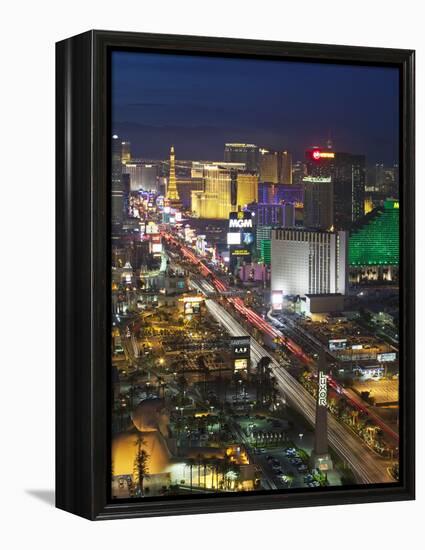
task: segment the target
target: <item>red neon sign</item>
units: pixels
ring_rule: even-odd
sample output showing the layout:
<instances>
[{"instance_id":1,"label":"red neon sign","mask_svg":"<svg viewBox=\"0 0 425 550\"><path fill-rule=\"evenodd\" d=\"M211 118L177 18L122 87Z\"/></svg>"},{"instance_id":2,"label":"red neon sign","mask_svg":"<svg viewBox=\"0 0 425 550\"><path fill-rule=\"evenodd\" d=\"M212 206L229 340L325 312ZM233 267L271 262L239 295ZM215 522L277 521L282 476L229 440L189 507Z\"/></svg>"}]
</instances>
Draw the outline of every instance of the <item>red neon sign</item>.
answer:
<instances>
[{"instance_id":1,"label":"red neon sign","mask_svg":"<svg viewBox=\"0 0 425 550\"><path fill-rule=\"evenodd\" d=\"M321 151L318 149L314 149L311 154L313 159L315 160L319 160L323 158L335 158L335 154L334 152L326 151Z\"/></svg>"}]
</instances>

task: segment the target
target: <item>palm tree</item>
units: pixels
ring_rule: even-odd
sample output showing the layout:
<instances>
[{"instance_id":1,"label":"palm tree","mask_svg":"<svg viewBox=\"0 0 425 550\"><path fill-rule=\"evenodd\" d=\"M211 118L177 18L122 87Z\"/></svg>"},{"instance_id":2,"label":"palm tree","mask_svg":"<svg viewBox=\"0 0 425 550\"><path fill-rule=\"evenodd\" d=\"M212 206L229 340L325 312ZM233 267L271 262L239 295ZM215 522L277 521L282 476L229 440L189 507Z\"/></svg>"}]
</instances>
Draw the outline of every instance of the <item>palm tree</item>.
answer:
<instances>
[{"instance_id":1,"label":"palm tree","mask_svg":"<svg viewBox=\"0 0 425 550\"><path fill-rule=\"evenodd\" d=\"M204 487L206 490L206 480L207 468L209 464L209 460L205 458L203 458L202 461L203 471L204 483Z\"/></svg>"},{"instance_id":2,"label":"palm tree","mask_svg":"<svg viewBox=\"0 0 425 550\"><path fill-rule=\"evenodd\" d=\"M227 467L226 468L225 476L226 482L226 486L227 490L231 490L231 489L235 490L237 486L237 482L240 477L240 466L236 464L232 464Z\"/></svg>"},{"instance_id":3,"label":"palm tree","mask_svg":"<svg viewBox=\"0 0 425 550\"><path fill-rule=\"evenodd\" d=\"M219 461L216 456L212 456L209 462L210 467L211 471L211 476L212 480L211 484L211 488L215 488L217 492L218 490L218 477ZM214 476L216 476L216 480L214 484Z\"/></svg>"},{"instance_id":4,"label":"palm tree","mask_svg":"<svg viewBox=\"0 0 425 550\"><path fill-rule=\"evenodd\" d=\"M198 485L199 489L201 485L201 479L200 481L201 475L202 455L201 454L198 454L197 457L198 476Z\"/></svg>"},{"instance_id":5,"label":"palm tree","mask_svg":"<svg viewBox=\"0 0 425 550\"><path fill-rule=\"evenodd\" d=\"M178 387L179 391L179 400L181 404L184 404L184 399L186 391L188 384L186 377L184 375L180 375L177 380Z\"/></svg>"},{"instance_id":6,"label":"palm tree","mask_svg":"<svg viewBox=\"0 0 425 550\"><path fill-rule=\"evenodd\" d=\"M289 489L292 485L293 479L294 481L294 477L291 473L287 473L289 474L286 474L286 481L288 485L288 487Z\"/></svg>"},{"instance_id":7,"label":"palm tree","mask_svg":"<svg viewBox=\"0 0 425 550\"><path fill-rule=\"evenodd\" d=\"M193 486L193 468L195 464L195 460L192 458L188 458L186 462L186 466L189 467L190 471L190 489L192 492Z\"/></svg>"},{"instance_id":8,"label":"palm tree","mask_svg":"<svg viewBox=\"0 0 425 550\"><path fill-rule=\"evenodd\" d=\"M144 480L149 477L149 471L148 464L150 455L141 447L146 444L143 438L141 433L139 433L135 444L137 447L134 463L134 476L137 481L139 487L141 492L142 496L144 495Z\"/></svg>"}]
</instances>

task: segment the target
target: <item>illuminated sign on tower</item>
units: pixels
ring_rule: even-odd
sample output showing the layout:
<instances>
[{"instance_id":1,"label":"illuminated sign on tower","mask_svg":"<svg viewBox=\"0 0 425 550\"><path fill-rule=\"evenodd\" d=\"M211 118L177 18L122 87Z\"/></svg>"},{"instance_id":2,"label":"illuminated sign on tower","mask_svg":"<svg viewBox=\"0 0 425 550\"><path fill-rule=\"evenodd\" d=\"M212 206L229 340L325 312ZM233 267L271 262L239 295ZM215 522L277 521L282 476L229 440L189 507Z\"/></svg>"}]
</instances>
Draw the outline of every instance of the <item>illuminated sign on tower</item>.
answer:
<instances>
[{"instance_id":1,"label":"illuminated sign on tower","mask_svg":"<svg viewBox=\"0 0 425 550\"><path fill-rule=\"evenodd\" d=\"M243 261L247 263L251 262L252 248L254 240L252 213L248 211L238 211L236 212L231 212L229 216L229 231L227 235L227 242L229 246L230 258L230 266L232 271Z\"/></svg>"},{"instance_id":2,"label":"illuminated sign on tower","mask_svg":"<svg viewBox=\"0 0 425 550\"><path fill-rule=\"evenodd\" d=\"M322 350L320 354L317 367L318 383L316 402L315 429L314 438L314 447L311 456L311 467L324 471L333 469L333 463L328 449L327 400L327 387L328 383L327 376L327 368L325 354Z\"/></svg>"},{"instance_id":3,"label":"illuminated sign on tower","mask_svg":"<svg viewBox=\"0 0 425 550\"><path fill-rule=\"evenodd\" d=\"M232 360L233 372L241 371L249 372L250 362L250 336L238 336L236 337L232 337L230 343Z\"/></svg>"},{"instance_id":4,"label":"illuminated sign on tower","mask_svg":"<svg viewBox=\"0 0 425 550\"><path fill-rule=\"evenodd\" d=\"M312 158L317 161L323 159L333 159L335 158L335 154L334 152L326 151L322 151L318 149L314 149L311 154Z\"/></svg>"}]
</instances>

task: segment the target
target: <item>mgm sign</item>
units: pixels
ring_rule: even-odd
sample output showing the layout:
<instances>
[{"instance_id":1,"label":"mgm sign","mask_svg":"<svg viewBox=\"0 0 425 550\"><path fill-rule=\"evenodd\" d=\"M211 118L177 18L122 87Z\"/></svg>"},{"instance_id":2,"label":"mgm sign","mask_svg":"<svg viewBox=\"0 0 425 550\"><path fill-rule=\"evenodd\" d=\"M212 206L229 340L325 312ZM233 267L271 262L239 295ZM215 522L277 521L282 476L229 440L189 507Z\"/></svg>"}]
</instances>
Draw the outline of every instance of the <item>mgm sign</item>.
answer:
<instances>
[{"instance_id":1,"label":"mgm sign","mask_svg":"<svg viewBox=\"0 0 425 550\"><path fill-rule=\"evenodd\" d=\"M232 337L230 341L230 346L232 365L234 372L248 372L250 364L250 336L240 336L238 337Z\"/></svg>"}]
</instances>

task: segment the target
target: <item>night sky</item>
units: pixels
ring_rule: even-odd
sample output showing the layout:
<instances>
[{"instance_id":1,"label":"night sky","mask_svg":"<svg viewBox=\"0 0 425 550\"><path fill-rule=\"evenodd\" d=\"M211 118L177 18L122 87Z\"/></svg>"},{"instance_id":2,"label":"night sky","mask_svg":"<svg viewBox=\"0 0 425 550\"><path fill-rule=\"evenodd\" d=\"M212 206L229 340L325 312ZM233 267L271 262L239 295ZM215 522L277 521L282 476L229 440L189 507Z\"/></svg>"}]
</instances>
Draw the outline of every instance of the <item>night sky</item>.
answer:
<instances>
[{"instance_id":1,"label":"night sky","mask_svg":"<svg viewBox=\"0 0 425 550\"><path fill-rule=\"evenodd\" d=\"M388 68L289 62L121 52L113 52L112 61L112 128L121 138L131 140L132 154L135 158L167 159L170 145L174 144L177 158L200 160L223 160L224 143L234 141L251 143L275 149L288 149L293 152L294 160L302 159L307 148L312 145L323 145L330 135L336 151L365 154L369 165L381 160L389 164L398 161L398 69Z\"/></svg>"}]
</instances>

